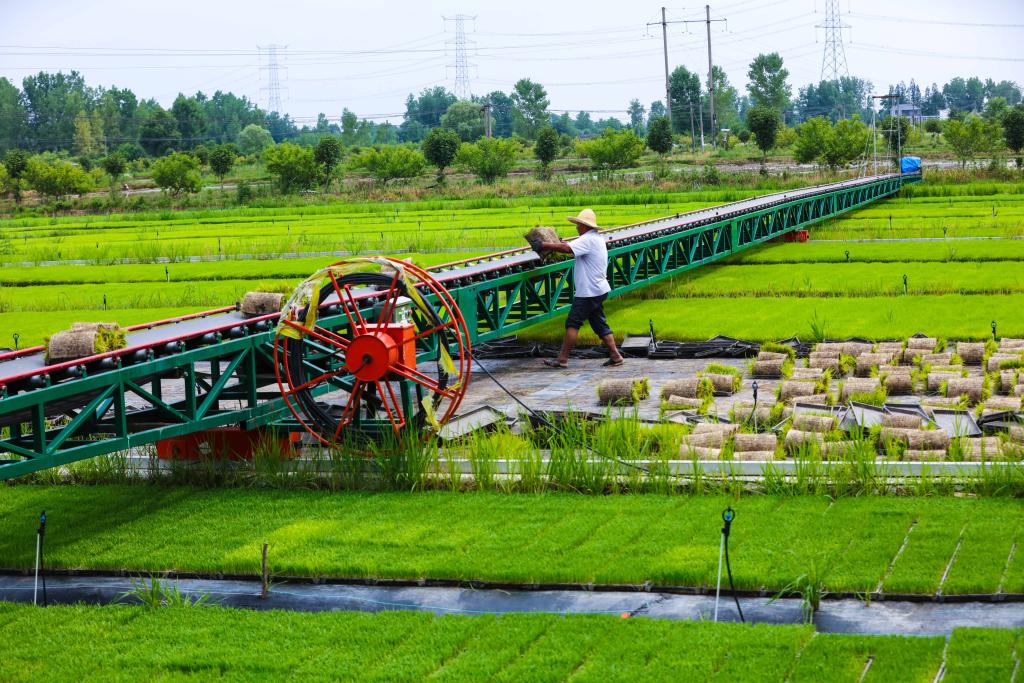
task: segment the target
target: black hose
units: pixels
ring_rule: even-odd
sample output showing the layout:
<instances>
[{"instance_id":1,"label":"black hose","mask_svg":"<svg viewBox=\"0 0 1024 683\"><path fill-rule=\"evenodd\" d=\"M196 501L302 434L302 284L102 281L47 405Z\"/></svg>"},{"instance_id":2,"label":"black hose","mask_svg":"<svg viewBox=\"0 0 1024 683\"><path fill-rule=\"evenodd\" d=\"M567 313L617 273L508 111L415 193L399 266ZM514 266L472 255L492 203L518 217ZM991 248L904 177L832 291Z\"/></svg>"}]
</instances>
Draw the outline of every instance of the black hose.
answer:
<instances>
[{"instance_id":1,"label":"black hose","mask_svg":"<svg viewBox=\"0 0 1024 683\"><path fill-rule=\"evenodd\" d=\"M48 606L47 597L45 573L44 560L44 543L45 535L46 515L44 510L40 517L40 525L38 530L39 540L39 570L42 581L43 607Z\"/></svg>"},{"instance_id":2,"label":"black hose","mask_svg":"<svg viewBox=\"0 0 1024 683\"><path fill-rule=\"evenodd\" d=\"M731 592L734 599L741 622L745 623L745 619L737 596L731 571L731 567L729 559L729 552L728 533L725 534L724 551L725 561L729 582Z\"/></svg>"}]
</instances>

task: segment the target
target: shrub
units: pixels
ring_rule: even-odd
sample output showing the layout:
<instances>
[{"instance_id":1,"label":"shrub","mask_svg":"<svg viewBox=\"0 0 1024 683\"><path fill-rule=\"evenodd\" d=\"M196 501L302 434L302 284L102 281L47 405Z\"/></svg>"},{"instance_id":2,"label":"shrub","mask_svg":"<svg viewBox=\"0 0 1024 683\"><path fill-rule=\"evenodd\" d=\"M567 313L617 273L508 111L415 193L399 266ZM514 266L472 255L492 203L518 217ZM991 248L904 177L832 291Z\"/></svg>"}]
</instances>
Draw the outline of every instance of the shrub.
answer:
<instances>
[{"instance_id":1,"label":"shrub","mask_svg":"<svg viewBox=\"0 0 1024 683\"><path fill-rule=\"evenodd\" d=\"M427 161L438 169L437 179L439 183L444 183L444 171L455 161L461 142L459 135L455 131L445 128L438 127L431 130L422 143L423 154Z\"/></svg>"},{"instance_id":2,"label":"shrub","mask_svg":"<svg viewBox=\"0 0 1024 683\"><path fill-rule=\"evenodd\" d=\"M304 147L291 143L285 142L269 148L263 153L263 159L269 172L276 177L279 190L285 194L309 189L317 185L320 177L320 167L315 161L313 149L309 147Z\"/></svg>"},{"instance_id":3,"label":"shrub","mask_svg":"<svg viewBox=\"0 0 1024 683\"><path fill-rule=\"evenodd\" d=\"M557 131L550 125L542 128L538 133L534 151L536 157L541 162L542 170L542 175L545 179L550 176L549 167L551 162L557 157L559 144Z\"/></svg>"},{"instance_id":4,"label":"shrub","mask_svg":"<svg viewBox=\"0 0 1024 683\"><path fill-rule=\"evenodd\" d=\"M497 179L506 175L514 165L518 147L514 141L501 139L482 139L474 143L464 143L460 148L456 160L471 170L482 182L492 183Z\"/></svg>"},{"instance_id":5,"label":"shrub","mask_svg":"<svg viewBox=\"0 0 1024 683\"><path fill-rule=\"evenodd\" d=\"M73 194L82 194L94 188L91 176L81 168L64 160L47 161L37 156L30 158L23 174L30 186L42 195L56 199Z\"/></svg>"},{"instance_id":6,"label":"shrub","mask_svg":"<svg viewBox=\"0 0 1024 683\"><path fill-rule=\"evenodd\" d=\"M234 145L222 144L213 148L209 155L209 163L211 170L220 180L223 183L224 178L231 170L234 165L236 157L234 149Z\"/></svg>"},{"instance_id":7,"label":"shrub","mask_svg":"<svg viewBox=\"0 0 1024 683\"><path fill-rule=\"evenodd\" d=\"M658 154L663 156L671 152L673 145L671 126L668 117L663 116L652 119L649 124L646 145L653 151Z\"/></svg>"},{"instance_id":8,"label":"shrub","mask_svg":"<svg viewBox=\"0 0 1024 683\"><path fill-rule=\"evenodd\" d=\"M370 148L362 151L353 159L353 167L362 168L370 172L375 179L385 184L390 180L416 177L421 173L428 163L422 153L404 146L385 146L379 149Z\"/></svg>"},{"instance_id":9,"label":"shrub","mask_svg":"<svg viewBox=\"0 0 1024 683\"><path fill-rule=\"evenodd\" d=\"M151 169L154 182L162 189L169 190L172 195L178 195L184 192L197 192L201 186L201 179L198 171L199 163L197 159L191 155L178 152L174 152L167 156L156 160L152 165Z\"/></svg>"},{"instance_id":10,"label":"shrub","mask_svg":"<svg viewBox=\"0 0 1024 683\"><path fill-rule=\"evenodd\" d=\"M769 151L775 147L780 125L780 117L777 111L769 107L759 105L751 108L747 114L747 125L755 137L756 143L766 157Z\"/></svg>"},{"instance_id":11,"label":"shrub","mask_svg":"<svg viewBox=\"0 0 1024 683\"><path fill-rule=\"evenodd\" d=\"M625 130L617 132L610 129L605 129L600 136L591 140L581 141L577 143L578 150L590 159L595 169L601 170L620 169L634 165L643 152L644 145L632 130Z\"/></svg>"}]
</instances>

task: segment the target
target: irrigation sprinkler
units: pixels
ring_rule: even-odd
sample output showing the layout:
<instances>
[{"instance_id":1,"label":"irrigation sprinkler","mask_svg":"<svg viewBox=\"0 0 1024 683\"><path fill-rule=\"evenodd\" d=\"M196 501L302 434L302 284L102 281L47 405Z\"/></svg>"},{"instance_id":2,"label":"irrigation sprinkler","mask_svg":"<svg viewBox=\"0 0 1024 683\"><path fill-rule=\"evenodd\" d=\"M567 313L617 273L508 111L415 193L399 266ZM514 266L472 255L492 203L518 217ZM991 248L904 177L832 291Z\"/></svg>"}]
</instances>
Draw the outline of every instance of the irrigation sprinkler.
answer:
<instances>
[{"instance_id":1,"label":"irrigation sprinkler","mask_svg":"<svg viewBox=\"0 0 1024 683\"><path fill-rule=\"evenodd\" d=\"M33 606L38 604L37 597L40 577L42 573L43 595L43 606L47 606L47 601L45 579L45 575L43 565L43 542L45 533L46 517L45 510L41 512L39 526L37 530L37 536L35 570L35 575L33 593Z\"/></svg>"},{"instance_id":2,"label":"irrigation sprinkler","mask_svg":"<svg viewBox=\"0 0 1024 683\"><path fill-rule=\"evenodd\" d=\"M991 321L991 325L992 337L993 341L997 341L997 324L995 320Z\"/></svg>"},{"instance_id":3,"label":"irrigation sprinkler","mask_svg":"<svg viewBox=\"0 0 1024 683\"><path fill-rule=\"evenodd\" d=\"M721 532L720 551L716 589L714 616L713 621L718 622L718 617L723 559L724 558L731 589L741 621L745 621L735 590L728 558L728 539L730 532L732 523L735 518L735 513L731 507L726 508L722 513L722 519L724 523Z\"/></svg>"},{"instance_id":4,"label":"irrigation sprinkler","mask_svg":"<svg viewBox=\"0 0 1024 683\"><path fill-rule=\"evenodd\" d=\"M14 350L18 350L19 346L19 342L20 336L18 333L13 333L12 336L14 344Z\"/></svg>"},{"instance_id":5,"label":"irrigation sprinkler","mask_svg":"<svg viewBox=\"0 0 1024 683\"><path fill-rule=\"evenodd\" d=\"M904 295L908 295L908 278L907 274L903 274L903 283Z\"/></svg>"},{"instance_id":6,"label":"irrigation sprinkler","mask_svg":"<svg viewBox=\"0 0 1024 683\"><path fill-rule=\"evenodd\" d=\"M845 255L847 264L851 262L850 250L845 250Z\"/></svg>"}]
</instances>

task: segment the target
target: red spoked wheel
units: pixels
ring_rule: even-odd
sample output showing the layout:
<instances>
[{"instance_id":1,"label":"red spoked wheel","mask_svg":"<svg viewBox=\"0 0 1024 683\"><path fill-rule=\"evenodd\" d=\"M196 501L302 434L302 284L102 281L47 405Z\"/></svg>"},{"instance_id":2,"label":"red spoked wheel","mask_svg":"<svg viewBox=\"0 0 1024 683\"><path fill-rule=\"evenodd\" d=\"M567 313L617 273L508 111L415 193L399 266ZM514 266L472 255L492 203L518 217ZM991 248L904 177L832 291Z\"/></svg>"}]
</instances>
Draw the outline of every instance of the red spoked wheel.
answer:
<instances>
[{"instance_id":1,"label":"red spoked wheel","mask_svg":"<svg viewBox=\"0 0 1024 683\"><path fill-rule=\"evenodd\" d=\"M406 262L380 256L343 260L315 273L298 287L281 314L274 345L274 357L279 389L292 415L321 443L329 446L353 435L375 436L381 433L437 429L454 415L466 392L470 375L471 351L467 326L451 294L425 270Z\"/></svg>"}]
</instances>

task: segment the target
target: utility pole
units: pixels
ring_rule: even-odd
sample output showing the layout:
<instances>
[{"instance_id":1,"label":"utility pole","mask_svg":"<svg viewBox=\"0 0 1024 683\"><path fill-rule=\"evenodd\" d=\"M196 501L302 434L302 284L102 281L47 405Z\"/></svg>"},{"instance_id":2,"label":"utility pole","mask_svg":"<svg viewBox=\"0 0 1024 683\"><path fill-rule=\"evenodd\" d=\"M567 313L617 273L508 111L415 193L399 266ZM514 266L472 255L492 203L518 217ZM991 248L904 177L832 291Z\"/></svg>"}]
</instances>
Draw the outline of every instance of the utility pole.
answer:
<instances>
[{"instance_id":1,"label":"utility pole","mask_svg":"<svg viewBox=\"0 0 1024 683\"><path fill-rule=\"evenodd\" d=\"M669 68L667 48L667 33L666 8L662 6L661 11L662 18L661 22L663 35L663 47L665 78L666 108L670 125L670 132L672 119L671 110Z\"/></svg>"},{"instance_id":2,"label":"utility pole","mask_svg":"<svg viewBox=\"0 0 1024 683\"><path fill-rule=\"evenodd\" d=\"M873 173L877 176L877 144L876 117L875 106L873 100L895 100L899 96L894 94L888 94L886 95L874 95L871 97L872 101L872 130L873 152ZM892 109L890 104L890 121L892 121ZM882 132L892 132L888 129ZM898 140L898 149L900 144ZM897 131L899 127L897 123Z\"/></svg>"},{"instance_id":3,"label":"utility pole","mask_svg":"<svg viewBox=\"0 0 1024 683\"><path fill-rule=\"evenodd\" d=\"M710 15L710 5L705 5L706 18L702 20L679 20L667 21L665 17L665 7L662 8L662 20L658 22L651 22L647 25L661 24L663 31L663 39L665 63L667 109L671 112L667 47L667 24L680 24L705 23L707 30L708 52L708 83L711 111L711 125L713 137L713 145L717 148L717 139L714 135L715 125L713 69L712 59L710 26L712 22L725 22L727 19L719 19L711 20ZM704 150L703 110L701 106L700 117L701 139L701 149Z\"/></svg>"},{"instance_id":4,"label":"utility pole","mask_svg":"<svg viewBox=\"0 0 1024 683\"><path fill-rule=\"evenodd\" d=\"M489 99L483 106L482 108L484 112L485 122L485 132L486 138L490 139L492 137L491 114L492 104Z\"/></svg>"}]
</instances>

